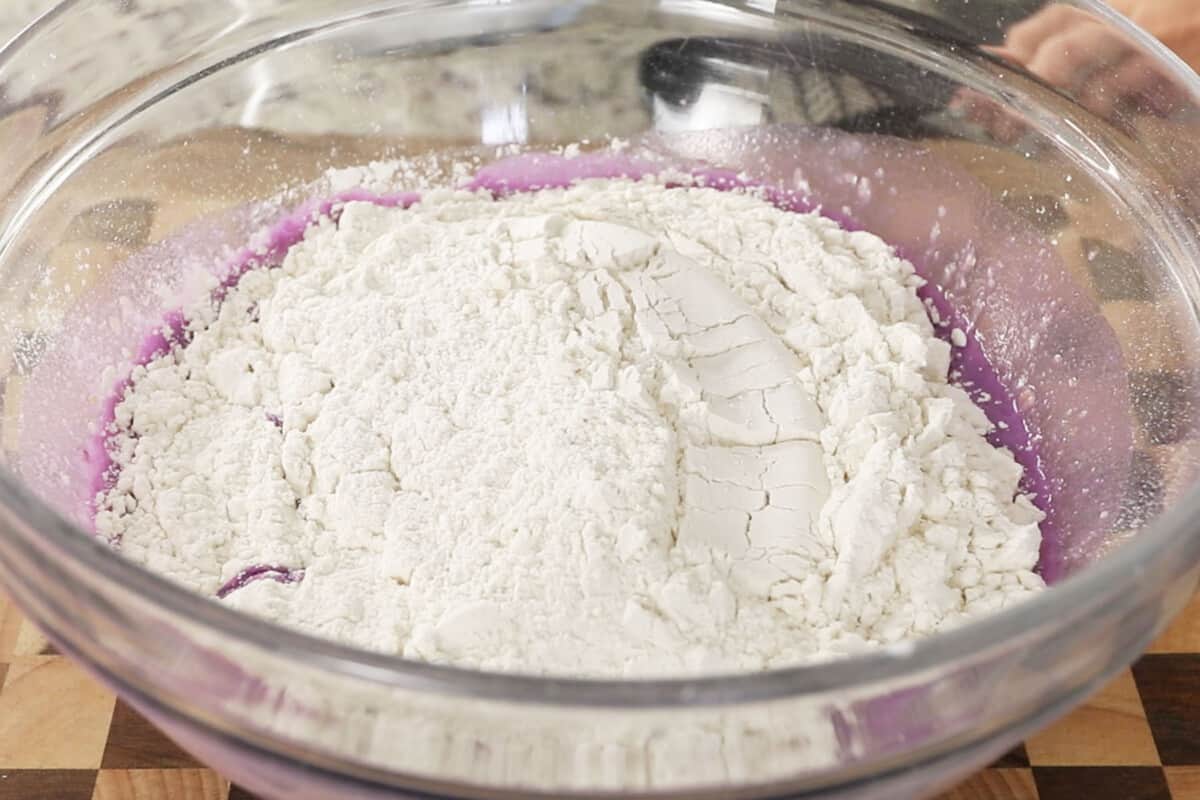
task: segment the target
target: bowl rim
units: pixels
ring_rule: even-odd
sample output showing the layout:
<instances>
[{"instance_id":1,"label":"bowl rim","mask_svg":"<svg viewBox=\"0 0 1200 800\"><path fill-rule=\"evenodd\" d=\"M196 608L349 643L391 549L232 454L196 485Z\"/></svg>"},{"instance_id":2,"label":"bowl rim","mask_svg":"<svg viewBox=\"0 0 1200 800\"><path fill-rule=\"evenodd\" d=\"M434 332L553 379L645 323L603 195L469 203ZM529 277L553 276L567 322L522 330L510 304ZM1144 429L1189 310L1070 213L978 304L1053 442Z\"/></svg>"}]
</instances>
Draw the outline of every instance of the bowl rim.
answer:
<instances>
[{"instance_id":1,"label":"bowl rim","mask_svg":"<svg viewBox=\"0 0 1200 800\"><path fill-rule=\"evenodd\" d=\"M216 639L233 638L242 646L305 663L308 667L388 687L510 702L560 707L590 706L637 709L722 705L793 698L894 680L953 663L960 663L1019 638L1049 630L1097 606L1101 606L1145 580L1151 567L1167 568L1158 558L1175 544L1190 544L1186 569L1200 559L1200 536L1195 535L1200 519L1200 484L1191 488L1177 502L1110 555L1031 598L950 631L827 662L778 668L761 672L643 679L558 677L482 670L430 663L360 649L280 626L222 605L127 560L34 495L5 464L0 467L0 506L21 523L15 542L28 553L39 549L32 536L92 575L120 585L125 591L208 630ZM1161 43L1099 0L1056 0L1105 20L1156 58L1171 79L1190 89L1190 101L1200 107L1200 77ZM48 9L0 49L0 64L62 14L88 0L64 0Z\"/></svg>"}]
</instances>

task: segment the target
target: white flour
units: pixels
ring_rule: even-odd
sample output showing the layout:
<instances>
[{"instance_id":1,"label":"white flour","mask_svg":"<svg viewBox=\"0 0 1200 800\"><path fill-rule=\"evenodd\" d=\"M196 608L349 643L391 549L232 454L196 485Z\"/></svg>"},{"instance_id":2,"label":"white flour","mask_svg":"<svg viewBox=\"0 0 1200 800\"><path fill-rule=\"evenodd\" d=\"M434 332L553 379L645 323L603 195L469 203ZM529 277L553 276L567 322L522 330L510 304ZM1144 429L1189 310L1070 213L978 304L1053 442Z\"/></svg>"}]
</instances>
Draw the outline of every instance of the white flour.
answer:
<instances>
[{"instance_id":1,"label":"white flour","mask_svg":"<svg viewBox=\"0 0 1200 800\"><path fill-rule=\"evenodd\" d=\"M620 181L591 181L498 201L467 193L433 192L407 212L358 202L311 230L279 269L248 273L215 314L197 313L191 345L142 369L118 413L118 485L104 497L96 525L134 561L209 595L246 568L266 564L305 570L298 583L255 580L222 601L285 624L373 649L473 667L596 676L758 669L817 660L936 631L1042 588L1035 573L1041 515L1017 489L1021 467L984 440L988 420L948 379L949 346L937 340L915 291L921 280L875 236L843 231L818 216L783 212L748 194Z\"/></svg>"}]
</instances>

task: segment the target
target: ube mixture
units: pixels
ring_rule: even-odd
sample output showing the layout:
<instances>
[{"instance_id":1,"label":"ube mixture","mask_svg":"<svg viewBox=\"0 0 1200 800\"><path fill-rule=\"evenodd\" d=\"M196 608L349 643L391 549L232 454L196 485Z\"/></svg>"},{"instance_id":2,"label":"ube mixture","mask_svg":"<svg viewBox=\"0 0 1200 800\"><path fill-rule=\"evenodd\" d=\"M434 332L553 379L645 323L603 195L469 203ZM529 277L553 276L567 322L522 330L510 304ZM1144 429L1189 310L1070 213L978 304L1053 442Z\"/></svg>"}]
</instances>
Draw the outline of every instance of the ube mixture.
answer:
<instances>
[{"instance_id":1,"label":"ube mixture","mask_svg":"<svg viewBox=\"0 0 1200 800\"><path fill-rule=\"evenodd\" d=\"M1036 571L1047 492L1029 432L963 319L879 238L821 216L795 196L753 187L711 170L681 181L593 157L483 173L464 189L385 197L356 192L298 212L272 231L267 247L243 255L210 301L171 316L116 397L102 439L95 527L133 561L236 608L345 643L430 661L490 669L581 676L640 676L764 669L823 660L934 633L1021 600L1045 585Z\"/></svg>"}]
</instances>

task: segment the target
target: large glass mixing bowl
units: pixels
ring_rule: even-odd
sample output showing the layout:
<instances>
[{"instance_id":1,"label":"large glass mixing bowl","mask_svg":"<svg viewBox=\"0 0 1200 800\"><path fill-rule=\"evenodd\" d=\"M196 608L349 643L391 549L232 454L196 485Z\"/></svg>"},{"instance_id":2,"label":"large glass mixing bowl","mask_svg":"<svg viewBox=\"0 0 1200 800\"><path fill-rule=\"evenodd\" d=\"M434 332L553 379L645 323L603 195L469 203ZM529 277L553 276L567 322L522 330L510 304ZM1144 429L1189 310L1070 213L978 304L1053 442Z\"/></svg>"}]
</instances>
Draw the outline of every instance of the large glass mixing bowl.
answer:
<instances>
[{"instance_id":1,"label":"large glass mixing bowl","mask_svg":"<svg viewBox=\"0 0 1200 800\"><path fill-rule=\"evenodd\" d=\"M0 582L54 641L196 754L265 798L593 796L901 798L932 792L984 763L1080 700L1132 660L1195 589L1200 548L1193 416L1197 347L1198 80L1166 50L1094 1L1059 4L1060 25L1091 25L1117 46L1071 53L1075 70L1052 86L991 50L1035 4L976 0L636 0L603 2L380 0L75 0L51 8L0 53L0 361L4 381L0 486ZM940 286L984 348L1034 430L1052 490L1042 571L1054 587L1028 603L946 634L827 665L693 680L580 681L478 673L356 651L239 615L125 562L90 535L88 443L146 328L287 205L331 192L356 173L322 179L325 170L387 158L467 153L480 166L518 151L627 139L626 153L710 164L810 196L832 215L885 237ZM1106 76L1117 96L1102 104Z\"/></svg>"}]
</instances>

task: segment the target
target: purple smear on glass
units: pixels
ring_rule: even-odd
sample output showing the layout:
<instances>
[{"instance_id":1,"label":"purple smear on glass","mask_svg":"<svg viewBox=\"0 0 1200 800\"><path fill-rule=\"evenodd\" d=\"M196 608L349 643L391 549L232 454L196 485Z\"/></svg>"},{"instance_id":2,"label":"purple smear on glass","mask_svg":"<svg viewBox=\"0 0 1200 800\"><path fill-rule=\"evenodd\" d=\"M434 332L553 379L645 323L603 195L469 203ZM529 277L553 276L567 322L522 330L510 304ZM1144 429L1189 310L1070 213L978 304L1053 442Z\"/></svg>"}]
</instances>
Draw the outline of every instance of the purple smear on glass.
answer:
<instances>
[{"instance_id":1,"label":"purple smear on glass","mask_svg":"<svg viewBox=\"0 0 1200 800\"><path fill-rule=\"evenodd\" d=\"M123 379L105 400L101 414L101 424L97 433L85 442L82 452L83 460L93 467L92 501L94 506L96 496L114 487L118 472L111 456L110 439L116 432L115 420L117 407L123 399L132 382L128 377ZM133 361L134 366L144 366L178 348L184 346L192 339L183 310L176 309L166 313L161 324L148 334L142 341Z\"/></svg>"},{"instance_id":2,"label":"purple smear on glass","mask_svg":"<svg viewBox=\"0 0 1200 800\"><path fill-rule=\"evenodd\" d=\"M245 568L218 589L215 595L222 600L232 593L256 581L266 579L272 580L282 584L292 584L300 582L303 578L305 573L303 568L295 569L282 566L263 565L259 564Z\"/></svg>"},{"instance_id":3,"label":"purple smear on glass","mask_svg":"<svg viewBox=\"0 0 1200 800\"><path fill-rule=\"evenodd\" d=\"M1049 512L1053 499L1053 489L1038 449L1033 440L1017 399L1003 383L989 360L970 323L948 300L940 289L932 284L927 284L918 291L919 297L933 307L941 322L934 327L938 337L951 343L951 381L965 390L975 405L982 409L995 428L986 436L991 445L1008 449L1023 469L1021 488L1042 512ZM954 345L951 338L954 330L962 331L966 339L961 347ZM1043 537L1049 536L1053 526L1043 522Z\"/></svg>"}]
</instances>

